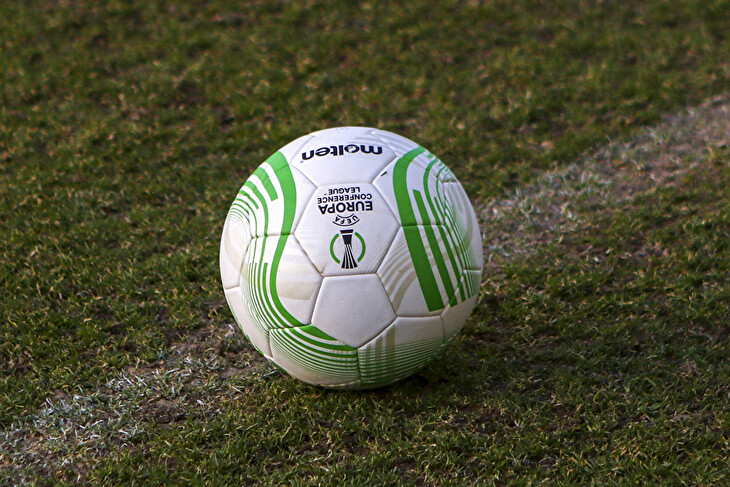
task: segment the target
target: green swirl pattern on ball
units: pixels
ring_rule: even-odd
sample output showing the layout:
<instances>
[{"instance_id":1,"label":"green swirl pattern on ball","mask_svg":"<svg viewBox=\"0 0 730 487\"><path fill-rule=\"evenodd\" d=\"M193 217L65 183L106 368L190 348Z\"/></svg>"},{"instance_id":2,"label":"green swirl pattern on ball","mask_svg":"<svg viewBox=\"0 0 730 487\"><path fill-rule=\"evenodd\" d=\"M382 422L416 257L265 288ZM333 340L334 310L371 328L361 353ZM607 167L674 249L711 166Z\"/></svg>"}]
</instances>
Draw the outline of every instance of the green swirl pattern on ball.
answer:
<instances>
[{"instance_id":1,"label":"green swirl pattern on ball","mask_svg":"<svg viewBox=\"0 0 730 487\"><path fill-rule=\"evenodd\" d=\"M462 221L456 214L451 203L443 191L443 185L457 182L455 176L437 157L419 146L408 152L397 161L393 173L393 185L400 218L404 229L406 241L419 283L429 311L443 310L447 304L454 305L476 295L479 288L478 278L462 279L463 275L470 276L474 274L464 272L477 267L475 257L470 248L470 237L473 238L474 229L466 227L471 223ZM414 160L422 154L427 160L420 190L409 187L407 173ZM435 195L431 194L429 187L429 178L435 181ZM449 301L444 301L438 289L443 289ZM431 259L435 263L437 274L432 271ZM425 233L426 241L422 238L421 230Z\"/></svg>"},{"instance_id":2,"label":"green swirl pattern on ball","mask_svg":"<svg viewBox=\"0 0 730 487\"><path fill-rule=\"evenodd\" d=\"M291 360L314 371L333 377L351 378L358 371L357 350L343 344L307 323L302 323L289 313L283 305L277 291L277 274L286 243L291 233L297 206L297 190L288 161L280 151L267 159L244 184L233 203L231 211L241 212L253 220L253 228L262 223L263 236L252 240L253 249L248 252L250 261L243 260L243 283L242 290L255 326L268 337L271 343ZM269 219L269 205L281 197L283 201L282 221ZM271 262L264 260L269 245L276 245ZM275 185L264 165L271 169L276 178ZM264 217L262 222L256 222L257 214Z\"/></svg>"}]
</instances>

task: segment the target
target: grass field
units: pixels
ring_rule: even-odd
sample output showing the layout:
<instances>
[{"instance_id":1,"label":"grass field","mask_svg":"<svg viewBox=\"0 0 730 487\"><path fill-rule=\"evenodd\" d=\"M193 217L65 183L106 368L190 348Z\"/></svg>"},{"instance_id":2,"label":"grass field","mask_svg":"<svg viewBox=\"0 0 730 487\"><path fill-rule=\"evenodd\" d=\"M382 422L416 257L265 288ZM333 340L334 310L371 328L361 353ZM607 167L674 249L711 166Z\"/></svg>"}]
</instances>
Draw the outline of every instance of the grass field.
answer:
<instances>
[{"instance_id":1,"label":"grass field","mask_svg":"<svg viewBox=\"0 0 730 487\"><path fill-rule=\"evenodd\" d=\"M730 237L730 2L725 0L408 2L404 5L376 2L108 1L6 1L0 6L0 485L482 485L577 484L730 485ZM369 125L401 133L437 153L463 183L482 220L486 260L480 303L455 343L419 373L389 388L368 392L333 392L297 383L267 363L235 329L219 283L216 254L228 204L248 174L281 145L310 131L335 125Z\"/></svg>"}]
</instances>

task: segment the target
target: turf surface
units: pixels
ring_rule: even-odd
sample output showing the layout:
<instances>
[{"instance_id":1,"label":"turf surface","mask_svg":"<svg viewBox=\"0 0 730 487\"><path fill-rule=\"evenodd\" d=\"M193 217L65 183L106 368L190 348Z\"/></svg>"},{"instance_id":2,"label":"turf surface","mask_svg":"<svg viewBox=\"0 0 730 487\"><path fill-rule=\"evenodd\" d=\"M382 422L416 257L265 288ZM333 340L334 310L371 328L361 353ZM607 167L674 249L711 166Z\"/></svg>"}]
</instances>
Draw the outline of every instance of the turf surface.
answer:
<instances>
[{"instance_id":1,"label":"turf surface","mask_svg":"<svg viewBox=\"0 0 730 487\"><path fill-rule=\"evenodd\" d=\"M11 1L0 4L0 196L3 210L0 227L0 483L187 484L267 483L289 485L592 483L727 484L728 440L730 198L727 130L710 139L685 137L682 145L669 143L682 126L662 125L661 117L709 99L722 108L730 74L730 2L680 1L639 2L410 2L401 6L376 2L111 2ZM367 393L333 393L299 384L271 368L232 328L216 273L218 240L228 203L246 176L277 147L311 130L344 124L377 126L415 139L440 156L460 178L485 221L489 256L480 304L454 345L419 374L388 389ZM598 176L565 186L571 167L589 164ZM727 128L727 111L691 123L699 135L707 124ZM637 135L651 148L671 146L672 151L633 150ZM493 219L495 207L507 212L510 218ZM577 198L564 201L566 186Z\"/></svg>"}]
</instances>

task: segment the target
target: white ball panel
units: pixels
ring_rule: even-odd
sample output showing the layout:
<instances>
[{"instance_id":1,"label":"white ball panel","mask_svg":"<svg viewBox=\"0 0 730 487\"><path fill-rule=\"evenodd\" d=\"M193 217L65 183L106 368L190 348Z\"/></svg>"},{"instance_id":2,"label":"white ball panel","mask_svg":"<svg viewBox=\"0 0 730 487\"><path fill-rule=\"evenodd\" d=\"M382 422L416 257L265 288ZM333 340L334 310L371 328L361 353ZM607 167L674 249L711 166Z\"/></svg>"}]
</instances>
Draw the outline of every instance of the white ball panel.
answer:
<instances>
[{"instance_id":1,"label":"white ball panel","mask_svg":"<svg viewBox=\"0 0 730 487\"><path fill-rule=\"evenodd\" d=\"M228 289L239 285L241 274L241 268L244 256L251 239L247 222L244 218L238 215L232 217L229 212L229 217L226 219L222 233L219 260L221 274L221 278L224 289Z\"/></svg>"},{"instance_id":2,"label":"white ball panel","mask_svg":"<svg viewBox=\"0 0 730 487\"><path fill-rule=\"evenodd\" d=\"M314 326L345 344L355 348L359 347L377 335L394 320L395 314L383 287L376 274L330 277L324 278L319 295L316 301L312 322Z\"/></svg>"},{"instance_id":3,"label":"white ball panel","mask_svg":"<svg viewBox=\"0 0 730 487\"><path fill-rule=\"evenodd\" d=\"M393 213L401 224L407 225L414 224L422 224L423 220L418 211L414 211L415 220L408 221L407 217L402 212L403 208L400 208L396 196L397 189L394 186L394 172L396 169L396 164L399 164L399 158L397 158L377 174L372 183L381 194ZM417 208L417 204L412 190L417 190L423 195L423 186L425 170L429 160L424 152L415 157L407 167L405 174L406 178L404 185L409 189L407 200L410 202L410 208ZM433 177L433 181L428 181L431 186L437 179Z\"/></svg>"},{"instance_id":4,"label":"white ball panel","mask_svg":"<svg viewBox=\"0 0 730 487\"><path fill-rule=\"evenodd\" d=\"M443 330L441 316L429 316L427 317L397 317L394 322L387 327L382 333L366 344L360 348L384 348L400 345L434 340L443 341Z\"/></svg>"},{"instance_id":5,"label":"white ball panel","mask_svg":"<svg viewBox=\"0 0 730 487\"><path fill-rule=\"evenodd\" d=\"M311 199L316 189L316 187L308 178L295 168L291 167L292 176L296 186L296 212L290 233L294 232L298 225L304 212L305 206Z\"/></svg>"},{"instance_id":6,"label":"white ball panel","mask_svg":"<svg viewBox=\"0 0 730 487\"><path fill-rule=\"evenodd\" d=\"M382 130L378 130L375 134L381 141L388 145L397 157L400 157L411 150L419 146L416 142L394 133Z\"/></svg>"},{"instance_id":7,"label":"white ball panel","mask_svg":"<svg viewBox=\"0 0 730 487\"><path fill-rule=\"evenodd\" d=\"M453 306L448 306L444 311L441 316L443 322L444 332L444 341L446 342L450 340L462 329L473 309L478 299L478 294Z\"/></svg>"},{"instance_id":8,"label":"white ball panel","mask_svg":"<svg viewBox=\"0 0 730 487\"><path fill-rule=\"evenodd\" d=\"M385 385L410 375L427 363L438 353L443 342L443 329L441 319L438 315L429 317L409 318L400 317L379 335L358 350L361 379L364 385L374 384Z\"/></svg>"},{"instance_id":9,"label":"white ball panel","mask_svg":"<svg viewBox=\"0 0 730 487\"><path fill-rule=\"evenodd\" d=\"M293 236L289 236L286 242L276 277L276 288L282 304L299 322L306 324L310 323L315 301L322 278Z\"/></svg>"},{"instance_id":10,"label":"white ball panel","mask_svg":"<svg viewBox=\"0 0 730 487\"><path fill-rule=\"evenodd\" d=\"M271 356L268 334L265 330L256 325L247 306L247 301L243 298L240 286L224 290L227 301L236 321L244 333L255 347L264 355L269 359Z\"/></svg>"},{"instance_id":11,"label":"white ball panel","mask_svg":"<svg viewBox=\"0 0 730 487\"><path fill-rule=\"evenodd\" d=\"M436 279L436 287L434 292L440 301L440 305L434 309L429 310L405 236L405 231L402 227L398 232L390 248L377 272L395 311L398 316L423 316L439 314L448 300L448 294L440 280ZM433 254L430 246L426 245L426 262L420 263L428 265L431 273L436 276L438 272ZM416 232L420 234L420 239L427 242L424 227L410 227L409 232Z\"/></svg>"},{"instance_id":12,"label":"white ball panel","mask_svg":"<svg viewBox=\"0 0 730 487\"><path fill-rule=\"evenodd\" d=\"M337 275L365 274L375 272L393 239L398 227L396 220L379 193L369 184L325 186L318 188L304 209L302 218L294 233L314 265L324 276Z\"/></svg>"}]
</instances>

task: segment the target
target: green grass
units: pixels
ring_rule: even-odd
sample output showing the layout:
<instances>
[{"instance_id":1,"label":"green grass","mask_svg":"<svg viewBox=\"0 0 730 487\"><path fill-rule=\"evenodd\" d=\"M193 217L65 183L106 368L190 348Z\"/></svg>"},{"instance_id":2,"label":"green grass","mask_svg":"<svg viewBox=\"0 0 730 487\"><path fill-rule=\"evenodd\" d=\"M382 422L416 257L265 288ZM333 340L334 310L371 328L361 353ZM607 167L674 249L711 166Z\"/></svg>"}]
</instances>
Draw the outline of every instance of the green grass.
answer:
<instances>
[{"instance_id":1,"label":"green grass","mask_svg":"<svg viewBox=\"0 0 730 487\"><path fill-rule=\"evenodd\" d=\"M730 78L730 2L677 0L642 2L409 2L401 6L370 2L178 2L6 2L0 5L0 236L0 484L235 484L414 485L552 483L719 485L730 482L725 469L730 455L729 425L730 177L726 136L703 140L686 137L673 154L631 150L637 133L658 147L673 136L644 130L666 115L723 93ZM484 230L502 235L487 268L480 304L453 346L420 373L387 389L364 393L326 391L297 383L274 369L233 329L218 278L217 253L223 218L236 189L265 157L290 140L312 130L344 124L377 126L419 141L451 166L479 209L534 196L545 177L584 163L589 152L617 139L629 149L588 163L609 182L577 181L567 212L532 212L524 204ZM543 195L554 206L566 192Z\"/></svg>"}]
</instances>

